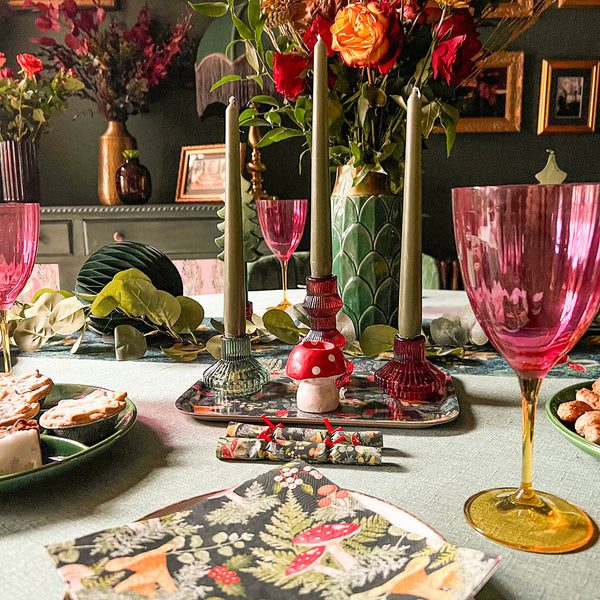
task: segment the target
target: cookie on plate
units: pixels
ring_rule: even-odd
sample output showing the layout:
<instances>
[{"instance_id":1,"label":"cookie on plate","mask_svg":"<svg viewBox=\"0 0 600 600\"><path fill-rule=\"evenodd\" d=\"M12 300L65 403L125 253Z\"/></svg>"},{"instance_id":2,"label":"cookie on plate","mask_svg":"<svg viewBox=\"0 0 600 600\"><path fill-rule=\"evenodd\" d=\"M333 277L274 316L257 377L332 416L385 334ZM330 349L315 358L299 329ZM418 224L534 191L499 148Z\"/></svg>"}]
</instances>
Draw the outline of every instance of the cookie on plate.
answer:
<instances>
[{"instance_id":1,"label":"cookie on plate","mask_svg":"<svg viewBox=\"0 0 600 600\"><path fill-rule=\"evenodd\" d=\"M123 392L115 392L108 390L98 389L85 396L75 399L60 400L57 405L44 413L40 418L40 424L45 428L60 428L86 424L108 418L121 412L126 406L125 398L127 394Z\"/></svg>"}]
</instances>

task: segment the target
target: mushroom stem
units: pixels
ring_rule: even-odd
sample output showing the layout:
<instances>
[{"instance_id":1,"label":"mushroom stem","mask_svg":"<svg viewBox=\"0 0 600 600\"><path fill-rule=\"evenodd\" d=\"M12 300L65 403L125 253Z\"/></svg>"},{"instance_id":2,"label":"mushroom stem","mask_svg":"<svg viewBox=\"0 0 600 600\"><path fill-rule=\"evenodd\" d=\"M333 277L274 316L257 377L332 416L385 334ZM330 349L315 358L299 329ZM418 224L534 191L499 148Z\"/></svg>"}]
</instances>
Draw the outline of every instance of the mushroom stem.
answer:
<instances>
[{"instance_id":1,"label":"mushroom stem","mask_svg":"<svg viewBox=\"0 0 600 600\"><path fill-rule=\"evenodd\" d=\"M342 573L340 570L330 567L324 565L320 563L317 563L312 566L312 570L313 570L327 576L332 577L339 577Z\"/></svg>"},{"instance_id":2,"label":"mushroom stem","mask_svg":"<svg viewBox=\"0 0 600 600\"><path fill-rule=\"evenodd\" d=\"M343 568L346 572L347 571L359 565L358 561L341 547L337 541L332 541L325 544L328 551L331 555Z\"/></svg>"},{"instance_id":3,"label":"mushroom stem","mask_svg":"<svg viewBox=\"0 0 600 600\"><path fill-rule=\"evenodd\" d=\"M298 382L297 401L298 407L301 411L315 413L323 413L335 410L339 405L339 392L335 384L336 376L330 377L305 379Z\"/></svg>"}]
</instances>

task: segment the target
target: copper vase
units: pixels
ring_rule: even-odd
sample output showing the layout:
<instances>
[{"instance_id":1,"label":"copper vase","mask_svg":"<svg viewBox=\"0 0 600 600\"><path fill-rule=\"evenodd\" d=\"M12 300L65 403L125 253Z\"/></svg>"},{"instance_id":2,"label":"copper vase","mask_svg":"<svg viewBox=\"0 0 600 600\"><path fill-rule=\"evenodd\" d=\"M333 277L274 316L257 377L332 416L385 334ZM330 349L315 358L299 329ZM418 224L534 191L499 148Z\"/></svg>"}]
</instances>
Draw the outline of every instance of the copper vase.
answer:
<instances>
[{"instance_id":1,"label":"copper vase","mask_svg":"<svg viewBox=\"0 0 600 600\"><path fill-rule=\"evenodd\" d=\"M109 121L107 129L100 139L99 148L98 179L98 195L100 203L106 205L119 205L121 204L116 187L116 172L123 163L123 151L137 148L137 144L135 139L128 131L125 122L113 121Z\"/></svg>"}]
</instances>

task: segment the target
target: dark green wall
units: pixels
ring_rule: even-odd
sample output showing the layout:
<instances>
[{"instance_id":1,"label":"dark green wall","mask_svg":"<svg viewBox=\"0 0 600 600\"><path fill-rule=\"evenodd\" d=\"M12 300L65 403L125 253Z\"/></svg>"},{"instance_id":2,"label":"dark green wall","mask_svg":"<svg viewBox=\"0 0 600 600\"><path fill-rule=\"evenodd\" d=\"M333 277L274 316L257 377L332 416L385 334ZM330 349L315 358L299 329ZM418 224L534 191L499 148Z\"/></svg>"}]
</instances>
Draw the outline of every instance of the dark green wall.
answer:
<instances>
[{"instance_id":1,"label":"dark green wall","mask_svg":"<svg viewBox=\"0 0 600 600\"><path fill-rule=\"evenodd\" d=\"M450 206L450 189L455 186L533 182L533 175L545 165L545 149L551 146L557 153L558 163L569 175L568 181L585 181L600 180L600 133L589 134L540 136L536 135L541 65L542 58L555 59L600 58L600 9L558 10L551 7L534 27L520 37L510 49L525 51L525 67L522 132L513 134L459 134L451 158L445 157L445 143L442 135L432 136L424 156L424 212L428 215L424 221L424 250L438 258L454 254ZM127 122L131 133L137 138L142 160L151 170L154 191L151 203L174 202L180 146L223 142L223 123L217 109L212 116L201 120L196 116L194 92L188 89L162 89L149 113L133 117ZM96 172L98 139L105 129L105 122L99 115L89 116L90 103L73 102L68 113L54 120L54 129L41 142L41 169L43 205L96 204ZM265 177L267 190L282 197L301 197L309 194L308 164L304 165L303 174L298 175L296 144L266 148L263 158L269 169ZM36 51L28 39L38 33L33 24L34 14L18 10L11 19L0 23L0 49L10 57L24 51ZM172 22L187 6L183 0L150 0L153 14ZM121 0L122 10L109 14L132 23L144 0ZM195 33L202 34L207 24L202 17L194 15ZM81 115L73 121L74 114Z\"/></svg>"}]
</instances>

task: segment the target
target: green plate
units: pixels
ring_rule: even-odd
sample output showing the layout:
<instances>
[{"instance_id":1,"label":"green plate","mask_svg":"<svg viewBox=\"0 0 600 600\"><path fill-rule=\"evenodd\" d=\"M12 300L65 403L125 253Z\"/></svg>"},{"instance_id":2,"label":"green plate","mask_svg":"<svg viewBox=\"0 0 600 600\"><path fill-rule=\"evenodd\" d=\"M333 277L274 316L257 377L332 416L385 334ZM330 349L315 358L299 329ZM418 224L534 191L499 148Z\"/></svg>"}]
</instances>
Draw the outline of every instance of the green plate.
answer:
<instances>
[{"instance_id":1,"label":"green plate","mask_svg":"<svg viewBox=\"0 0 600 600\"><path fill-rule=\"evenodd\" d=\"M60 474L99 453L107 448L131 429L136 419L137 411L133 402L126 397L126 406L121 412L113 433L92 445L88 446L75 441L43 434L40 437L42 453L44 464L39 468L15 474L0 476L0 493L13 486L28 485L43 477ZM44 403L44 410L54 406L60 399L75 399L101 388L85 385L56 383L53 390Z\"/></svg>"},{"instance_id":2,"label":"green plate","mask_svg":"<svg viewBox=\"0 0 600 600\"><path fill-rule=\"evenodd\" d=\"M586 387L590 389L595 381L585 381L570 386L560 391L550 398L546 405L546 414L556 429L570 442L585 452L597 458L600 458L600 445L590 442L575 432L574 424L561 421L557 415L557 410L559 405L565 402L575 400L577 390Z\"/></svg>"}]
</instances>

